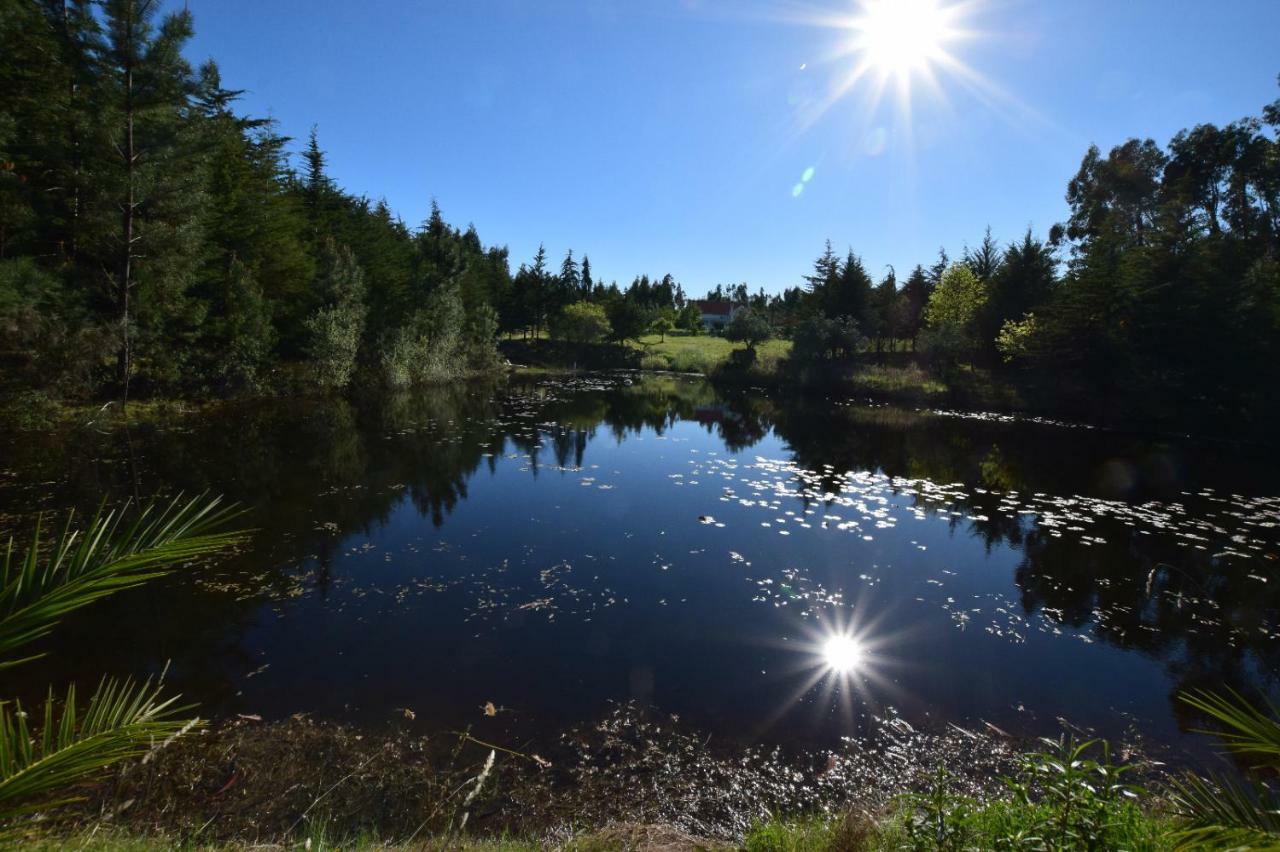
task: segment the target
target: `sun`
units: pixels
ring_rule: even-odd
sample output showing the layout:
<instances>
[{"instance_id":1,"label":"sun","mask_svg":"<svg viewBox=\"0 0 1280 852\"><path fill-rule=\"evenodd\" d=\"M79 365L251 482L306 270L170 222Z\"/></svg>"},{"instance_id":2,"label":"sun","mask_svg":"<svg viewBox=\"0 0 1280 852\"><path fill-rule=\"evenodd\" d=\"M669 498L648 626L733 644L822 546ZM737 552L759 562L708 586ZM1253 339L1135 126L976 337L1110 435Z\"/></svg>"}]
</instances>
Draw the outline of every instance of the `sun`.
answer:
<instances>
[{"instance_id":1,"label":"sun","mask_svg":"<svg viewBox=\"0 0 1280 852\"><path fill-rule=\"evenodd\" d=\"M832 671L843 674L851 674L861 668L865 657L865 650L859 640L853 636L842 634L836 634L829 637L823 645L822 650L823 663Z\"/></svg>"},{"instance_id":2,"label":"sun","mask_svg":"<svg viewBox=\"0 0 1280 852\"><path fill-rule=\"evenodd\" d=\"M842 10L800 14L789 20L839 33L835 46L817 61L834 68L822 96L807 102L798 116L800 131L808 128L845 97L857 93L865 106L865 115L873 115L886 97L891 98L904 127L909 126L917 89L940 102L945 100L944 83L955 82L988 101L1001 99L991 93L992 86L958 57L955 50L982 37L982 33L973 28L973 18L988 0L841 0Z\"/></svg>"},{"instance_id":3,"label":"sun","mask_svg":"<svg viewBox=\"0 0 1280 852\"><path fill-rule=\"evenodd\" d=\"M946 57L945 46L956 34L953 27L954 8L943 7L935 0L864 0L860 14L851 21L855 50L869 67L881 74L901 77L925 70Z\"/></svg>"}]
</instances>

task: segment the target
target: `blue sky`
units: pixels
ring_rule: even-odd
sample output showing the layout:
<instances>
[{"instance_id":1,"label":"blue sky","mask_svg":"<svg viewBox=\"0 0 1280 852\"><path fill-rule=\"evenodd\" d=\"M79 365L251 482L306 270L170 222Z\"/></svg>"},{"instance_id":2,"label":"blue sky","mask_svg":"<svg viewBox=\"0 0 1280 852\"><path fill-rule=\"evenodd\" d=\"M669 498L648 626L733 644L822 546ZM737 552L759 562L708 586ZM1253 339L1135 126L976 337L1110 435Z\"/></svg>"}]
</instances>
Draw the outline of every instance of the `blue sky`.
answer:
<instances>
[{"instance_id":1,"label":"blue sky","mask_svg":"<svg viewBox=\"0 0 1280 852\"><path fill-rule=\"evenodd\" d=\"M807 4L735 0L188 0L198 31L188 57L218 60L227 87L248 89L241 108L277 119L283 132L301 141L316 123L335 178L349 191L385 198L410 225L423 220L434 196L453 224L475 223L484 242L509 245L514 268L543 242L553 257L588 252L597 275L626 284L635 274L673 274L692 293L739 280L772 292L799 282L827 238L862 255L874 275L932 260L941 244L954 254L980 239L987 223L1004 243L1031 227L1041 236L1066 214L1064 189L1090 142L1106 148L1134 135L1164 142L1181 127L1254 115L1278 96L1280 1L1262 0L967 0L954 14L965 35L944 45L980 84L936 66L937 92L929 93L916 75L909 112L890 96L874 104L865 79L819 114L814 105L858 62L857 55L839 55L851 31L807 22L820 15L844 19L859 14L855 0Z\"/></svg>"}]
</instances>

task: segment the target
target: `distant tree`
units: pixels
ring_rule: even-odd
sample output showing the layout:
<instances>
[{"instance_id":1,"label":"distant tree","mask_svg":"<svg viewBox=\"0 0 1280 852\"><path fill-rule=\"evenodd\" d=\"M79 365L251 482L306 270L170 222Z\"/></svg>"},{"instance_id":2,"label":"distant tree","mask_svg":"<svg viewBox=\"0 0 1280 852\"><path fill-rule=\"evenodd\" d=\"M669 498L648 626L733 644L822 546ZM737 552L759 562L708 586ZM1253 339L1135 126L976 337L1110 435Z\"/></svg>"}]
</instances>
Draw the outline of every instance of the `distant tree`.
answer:
<instances>
[{"instance_id":1,"label":"distant tree","mask_svg":"<svg viewBox=\"0 0 1280 852\"><path fill-rule=\"evenodd\" d=\"M988 282L996 275L1001 265L1002 259L1001 252L998 244L992 236L989 225L981 242L977 248L972 250L966 248L962 261L974 274L981 282Z\"/></svg>"},{"instance_id":2,"label":"distant tree","mask_svg":"<svg viewBox=\"0 0 1280 852\"><path fill-rule=\"evenodd\" d=\"M676 323L674 319L674 312L667 308L655 318L651 324L651 331L660 335L660 340L665 343L665 335L676 328Z\"/></svg>"},{"instance_id":3,"label":"distant tree","mask_svg":"<svg viewBox=\"0 0 1280 852\"><path fill-rule=\"evenodd\" d=\"M637 340L645 333L651 321L651 311L635 298L623 297L612 302L605 308L611 329L611 338L616 341Z\"/></svg>"},{"instance_id":4,"label":"distant tree","mask_svg":"<svg viewBox=\"0 0 1280 852\"><path fill-rule=\"evenodd\" d=\"M595 284L592 275L590 263L588 256L584 253L581 265L580 282L580 288L583 298L589 299L592 295Z\"/></svg>"},{"instance_id":5,"label":"distant tree","mask_svg":"<svg viewBox=\"0 0 1280 852\"><path fill-rule=\"evenodd\" d=\"M815 260L813 272L805 277L807 291L821 302L828 298L828 291L834 287L840 273L840 262L833 249L831 240L827 239L823 253Z\"/></svg>"},{"instance_id":6,"label":"distant tree","mask_svg":"<svg viewBox=\"0 0 1280 852\"><path fill-rule=\"evenodd\" d=\"M832 287L828 289L826 297L819 302L820 308L828 317L845 316L851 318L867 333L873 335L878 333L879 322L874 309L874 288L872 280L859 256L849 251Z\"/></svg>"},{"instance_id":7,"label":"distant tree","mask_svg":"<svg viewBox=\"0 0 1280 852\"><path fill-rule=\"evenodd\" d=\"M555 336L572 343L595 343L608 338L613 331L604 307L600 305L583 301L579 301L566 306L553 321L552 331Z\"/></svg>"},{"instance_id":8,"label":"distant tree","mask_svg":"<svg viewBox=\"0 0 1280 852\"><path fill-rule=\"evenodd\" d=\"M772 335L772 329L767 319L752 309L748 308L736 313L724 329L724 337L731 342L740 342L745 344L748 350L754 351L759 344L769 339Z\"/></svg>"},{"instance_id":9,"label":"distant tree","mask_svg":"<svg viewBox=\"0 0 1280 852\"><path fill-rule=\"evenodd\" d=\"M559 277L560 298L577 297L580 293L582 280L579 271L578 265L574 259L572 249L569 249L563 261Z\"/></svg>"},{"instance_id":10,"label":"distant tree","mask_svg":"<svg viewBox=\"0 0 1280 852\"><path fill-rule=\"evenodd\" d=\"M679 312L677 316L677 326L684 331L696 335L702 331L701 312L697 305L691 302L684 305Z\"/></svg>"},{"instance_id":11,"label":"distant tree","mask_svg":"<svg viewBox=\"0 0 1280 852\"><path fill-rule=\"evenodd\" d=\"M1056 262L1051 247L1036 239L1028 228L1022 241L1008 247L995 273L986 283L987 298L977 322L976 332L981 346L991 352L996 350L996 336L1008 322L1019 320L1026 314L1049 300L1057 283Z\"/></svg>"},{"instance_id":12,"label":"distant tree","mask_svg":"<svg viewBox=\"0 0 1280 852\"><path fill-rule=\"evenodd\" d=\"M867 324L875 333L875 343L877 352L882 352L895 336L898 324L897 300L898 296L896 273L892 266L888 266L888 272L873 291L870 307L870 313L874 319Z\"/></svg>"},{"instance_id":13,"label":"distant tree","mask_svg":"<svg viewBox=\"0 0 1280 852\"><path fill-rule=\"evenodd\" d=\"M162 341L197 319L186 298L198 259L199 244L191 238L199 225L199 171L188 166L197 152L193 125L183 119L196 81L181 51L193 34L191 15L184 10L167 16L156 26L157 4L143 0L107 0L102 7L102 21L107 38L99 69L105 78L98 107L112 126L103 136L96 176L104 185L118 224L110 241L112 258L102 258L119 325L117 375L126 397L139 344Z\"/></svg>"},{"instance_id":14,"label":"distant tree","mask_svg":"<svg viewBox=\"0 0 1280 852\"><path fill-rule=\"evenodd\" d=\"M930 292L937 287L941 280L943 275L951 264L945 249L940 247L938 253L938 257L935 263L930 266L927 273L927 279Z\"/></svg>"},{"instance_id":15,"label":"distant tree","mask_svg":"<svg viewBox=\"0 0 1280 852\"><path fill-rule=\"evenodd\" d=\"M931 295L926 310L927 348L947 369L961 358L972 353L976 346L976 321L987 299L986 286L963 264L957 263L948 268L938 286Z\"/></svg>"},{"instance_id":16,"label":"distant tree","mask_svg":"<svg viewBox=\"0 0 1280 852\"><path fill-rule=\"evenodd\" d=\"M529 272L530 276L527 294L529 301L527 310L535 336L541 330L545 328L554 302L550 275L548 271L545 246L540 244Z\"/></svg>"},{"instance_id":17,"label":"distant tree","mask_svg":"<svg viewBox=\"0 0 1280 852\"><path fill-rule=\"evenodd\" d=\"M853 318L845 316L830 318L817 313L798 323L793 335L792 361L801 366L832 362L848 362L855 358L866 341Z\"/></svg>"},{"instance_id":18,"label":"distant tree","mask_svg":"<svg viewBox=\"0 0 1280 852\"><path fill-rule=\"evenodd\" d=\"M904 337L911 339L913 351L924 320L924 310L933 288L923 267L917 264L904 284L899 297L898 318L899 333Z\"/></svg>"},{"instance_id":19,"label":"distant tree","mask_svg":"<svg viewBox=\"0 0 1280 852\"><path fill-rule=\"evenodd\" d=\"M226 277L226 352L221 365L221 374L228 387L239 390L255 390L259 388L263 373L267 370L275 341L275 334L271 319L271 311L261 287L244 264L233 259Z\"/></svg>"}]
</instances>

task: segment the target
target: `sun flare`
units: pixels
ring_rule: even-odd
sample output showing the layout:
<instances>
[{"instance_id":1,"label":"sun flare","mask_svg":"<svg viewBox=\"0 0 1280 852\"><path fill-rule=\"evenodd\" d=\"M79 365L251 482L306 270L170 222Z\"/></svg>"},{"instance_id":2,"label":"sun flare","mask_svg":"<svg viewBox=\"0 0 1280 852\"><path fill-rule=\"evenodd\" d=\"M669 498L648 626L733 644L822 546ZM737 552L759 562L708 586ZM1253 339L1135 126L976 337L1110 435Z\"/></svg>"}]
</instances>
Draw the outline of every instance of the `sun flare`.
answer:
<instances>
[{"instance_id":1,"label":"sun flare","mask_svg":"<svg viewBox=\"0 0 1280 852\"><path fill-rule=\"evenodd\" d=\"M883 121L885 117L876 115L883 102L890 101L903 129L909 128L917 99L943 104L959 88L989 106L1022 108L960 57L963 47L987 37L977 23L988 0L841 0L841 10L798 14L788 20L838 33L835 43L821 57L821 65L833 69L821 96L800 103L798 130L804 131L849 95L862 101L864 121Z\"/></svg>"},{"instance_id":2,"label":"sun flare","mask_svg":"<svg viewBox=\"0 0 1280 852\"><path fill-rule=\"evenodd\" d=\"M952 25L953 11L941 6L934 0L866 0L862 7L862 13L852 21L856 50L868 65L880 73L901 76L926 69L945 56L944 45L955 35Z\"/></svg>"},{"instance_id":3,"label":"sun flare","mask_svg":"<svg viewBox=\"0 0 1280 852\"><path fill-rule=\"evenodd\" d=\"M852 636L838 634L830 637L823 645L822 652L823 659L827 667L834 672L845 673L851 673L860 668L865 660L865 651L861 643Z\"/></svg>"}]
</instances>

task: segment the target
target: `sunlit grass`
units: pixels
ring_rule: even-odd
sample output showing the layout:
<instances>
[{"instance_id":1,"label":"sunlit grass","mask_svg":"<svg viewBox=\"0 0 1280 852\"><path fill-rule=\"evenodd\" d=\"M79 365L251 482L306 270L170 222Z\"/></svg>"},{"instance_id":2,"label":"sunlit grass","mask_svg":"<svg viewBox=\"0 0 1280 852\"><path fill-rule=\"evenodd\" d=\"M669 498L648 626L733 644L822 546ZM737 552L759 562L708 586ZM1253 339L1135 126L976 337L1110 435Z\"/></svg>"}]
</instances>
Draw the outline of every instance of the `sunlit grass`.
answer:
<instances>
[{"instance_id":1,"label":"sunlit grass","mask_svg":"<svg viewBox=\"0 0 1280 852\"><path fill-rule=\"evenodd\" d=\"M708 373L728 363L733 350L743 348L741 344L735 344L721 337L710 335L684 335L668 334L664 342L658 335L644 335L635 346L644 353L645 358L652 359L649 369L666 369L682 372ZM791 341L783 339L772 339L757 347L757 364L759 369L770 373L790 354ZM667 366L661 366L659 359L665 360Z\"/></svg>"},{"instance_id":2,"label":"sunlit grass","mask_svg":"<svg viewBox=\"0 0 1280 852\"><path fill-rule=\"evenodd\" d=\"M910 393L926 397L945 395L948 390L946 385L917 365L896 366L873 364L867 364L855 369L850 378L850 384L856 390L872 393L892 393L897 394Z\"/></svg>"}]
</instances>

